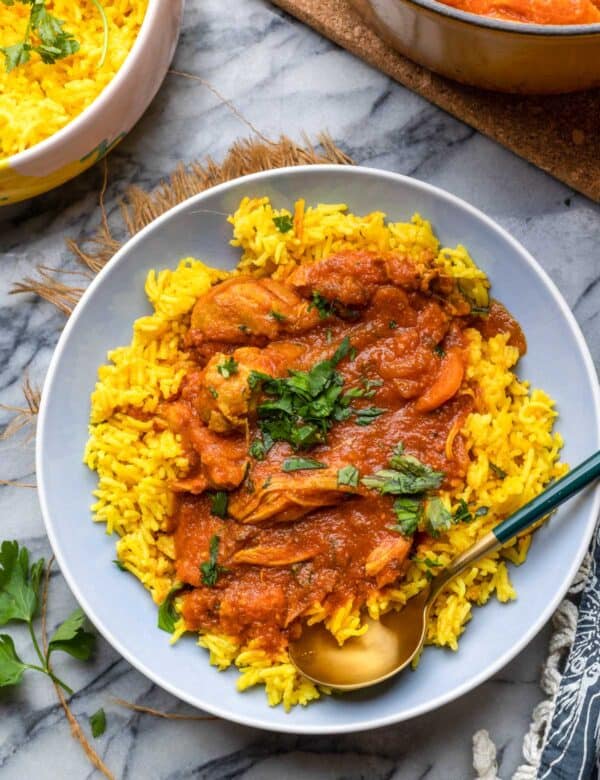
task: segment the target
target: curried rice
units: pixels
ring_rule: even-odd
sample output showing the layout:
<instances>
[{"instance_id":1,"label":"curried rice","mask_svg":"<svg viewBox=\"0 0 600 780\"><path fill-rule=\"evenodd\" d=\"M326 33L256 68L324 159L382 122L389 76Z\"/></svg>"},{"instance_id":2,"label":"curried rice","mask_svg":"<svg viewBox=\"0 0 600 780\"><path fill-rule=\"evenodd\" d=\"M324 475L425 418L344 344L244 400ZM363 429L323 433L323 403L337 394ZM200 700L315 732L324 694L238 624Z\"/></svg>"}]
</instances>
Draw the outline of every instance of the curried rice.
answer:
<instances>
[{"instance_id":1,"label":"curried rice","mask_svg":"<svg viewBox=\"0 0 600 780\"><path fill-rule=\"evenodd\" d=\"M116 75L132 47L144 18L148 0L102 0L108 23L108 48L105 63L99 68L104 38L102 19L92 0L52 0L48 5L49 10L57 17L65 22L64 29L73 34L81 46L79 51L50 65L43 63L37 54L32 54L30 61L7 73L0 57L0 160L26 150L60 130L90 105ZM0 3L0 47L8 47L22 40L30 13L30 4L17 2L13 6Z\"/></svg>"},{"instance_id":2,"label":"curried rice","mask_svg":"<svg viewBox=\"0 0 600 780\"><path fill-rule=\"evenodd\" d=\"M182 344L197 297L231 274L211 269L196 259L183 259L174 271L149 272L145 289L155 313L134 322L132 344L109 352L110 364L101 367L91 406L90 434L84 462L98 473L94 518L119 535L117 549L120 562L149 589L156 603L164 601L174 582L174 542L168 528L174 497L168 485L186 474L187 464L179 436L126 413L126 408L153 414L159 402L173 397L191 362ZM520 354L503 333L485 340L477 329L468 329L468 366L463 386L475 380L481 390L463 428L471 460L464 481L442 497L454 510L461 499L490 508L488 513L419 544L404 578L394 586L384 588L368 600L368 612L375 618L390 608L399 608L426 585L431 574L468 547L510 513L540 492L547 482L564 474L568 468L558 462L562 438L552 431L556 415L553 402L542 390L532 390L512 372ZM273 210L268 198L244 199L230 221L233 227L233 245L242 249L239 271L284 278L293 268L343 249L394 250L408 254L417 264L434 259L446 272L469 281L472 296L485 300L489 284L464 247L441 248L428 222L416 214L410 223L386 223L384 214L375 212L362 217L350 214L343 204L325 204L310 208L298 200L293 213ZM427 630L427 643L455 650L474 605L484 605L494 594L501 603L516 598L506 563L520 564L525 560L532 536L526 535L510 542L456 579L436 601ZM324 692L298 674L284 651L272 657L253 642L242 648L227 636L202 632L197 643L209 652L210 663L223 670L234 664L240 669L239 690L263 684L270 705L304 705ZM323 621L340 642L364 631L357 606L350 602L330 614L318 603L304 614L309 623ZM293 219L293 229L280 233L272 217L287 216ZM182 617L176 625L173 642L187 631Z\"/></svg>"}]
</instances>

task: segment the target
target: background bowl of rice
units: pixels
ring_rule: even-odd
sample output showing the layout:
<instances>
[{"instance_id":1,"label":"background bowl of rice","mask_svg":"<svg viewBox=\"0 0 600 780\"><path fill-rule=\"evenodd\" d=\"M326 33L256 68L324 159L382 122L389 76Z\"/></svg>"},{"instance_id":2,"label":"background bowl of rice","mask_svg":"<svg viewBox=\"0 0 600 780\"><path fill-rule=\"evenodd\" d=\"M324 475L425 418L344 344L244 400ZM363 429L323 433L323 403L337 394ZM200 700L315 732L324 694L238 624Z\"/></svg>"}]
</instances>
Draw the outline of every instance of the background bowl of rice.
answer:
<instances>
[{"instance_id":1,"label":"background bowl of rice","mask_svg":"<svg viewBox=\"0 0 600 780\"><path fill-rule=\"evenodd\" d=\"M427 648L415 673L407 672L377 688L353 694L327 697L305 708L297 707L287 714L280 708L269 708L261 688L240 694L235 687L236 671L219 672L209 666L206 654L190 635L170 647L168 635L156 629L156 607L140 583L113 566L115 539L91 521L90 502L97 479L81 462L88 434L89 399L108 349L130 342L132 321L151 312L143 284L149 269L174 268L182 257L194 256L213 266L232 269L239 259L238 251L229 245L232 230L226 219L244 197L269 196L275 207L289 209L299 196L309 204L345 202L354 214L382 210L391 221L408 219L416 211L429 220L444 245L466 244L475 262L489 275L493 292L519 318L527 336L530 349L519 365L518 375L545 389L557 401L558 429L566 440L562 459L574 465L600 447L600 393L593 363L577 324L557 289L531 256L500 227L471 206L441 190L399 175L357 167L310 166L260 173L220 185L177 206L128 242L90 285L63 332L51 364L44 389L37 439L37 468L40 502L50 541L70 588L97 628L126 659L156 683L183 700L225 718L257 727L296 733L334 733L356 731L401 721L441 706L480 684L513 658L545 624L564 595L588 547L600 503L600 493L592 489L570 501L535 535L526 565L510 568L518 599L510 604L491 603L476 609L456 652ZM586 424L581 426L581 410L585 410Z\"/></svg>"},{"instance_id":2,"label":"background bowl of rice","mask_svg":"<svg viewBox=\"0 0 600 780\"><path fill-rule=\"evenodd\" d=\"M90 167L119 143L142 115L159 89L174 54L182 18L183 0L130 0L131 9L123 2L114 10L121 24L119 32L109 36L107 61L102 69L98 68L99 50L95 43L101 39L101 26L98 15L92 17L93 5L88 10L88 21L79 23L59 6L55 10L56 15L65 20L65 29L73 33L83 43L79 52L50 66L35 62L37 55L32 55L32 63L19 67L5 76L4 89L0 88L0 206L31 198L60 185ZM47 126L60 125L60 89L70 91L64 108L73 119L48 137ZM50 80L35 86L30 92L40 91L40 101L27 99L28 73ZM93 18L97 36L82 28ZM146 9L138 35L131 32L139 26L140 7ZM3 14L13 13L19 6L0 7ZM108 76L112 77L98 95L98 88ZM28 147L14 153L17 142ZM53 67L60 71L53 86ZM8 157L2 150L7 148L13 150ZM76 113L72 107L80 105L81 109ZM53 97L51 86L59 91Z\"/></svg>"}]
</instances>

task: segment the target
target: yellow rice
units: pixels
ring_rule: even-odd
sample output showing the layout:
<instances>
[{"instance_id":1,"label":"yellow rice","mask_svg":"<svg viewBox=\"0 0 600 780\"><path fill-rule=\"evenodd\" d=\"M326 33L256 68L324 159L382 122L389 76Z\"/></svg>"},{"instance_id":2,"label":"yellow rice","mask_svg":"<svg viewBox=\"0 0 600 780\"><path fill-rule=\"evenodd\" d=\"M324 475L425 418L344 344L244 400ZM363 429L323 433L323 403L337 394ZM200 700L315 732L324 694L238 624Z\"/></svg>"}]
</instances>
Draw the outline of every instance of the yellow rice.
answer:
<instances>
[{"instance_id":1,"label":"yellow rice","mask_svg":"<svg viewBox=\"0 0 600 780\"><path fill-rule=\"evenodd\" d=\"M49 11L65 22L64 29L72 34L80 44L79 52L49 65L44 64L37 53L32 53L30 61L7 74L4 67L4 58L0 56L0 159L19 153L47 138L62 128L91 104L113 78L123 63L137 36L145 14L148 0L102 0L109 26L108 51L103 67L99 67L103 43L103 26L98 10L90 0L49 0L47 6ZM23 38L31 5L20 2L7 6L0 2L0 48L20 42Z\"/></svg>"},{"instance_id":2,"label":"yellow rice","mask_svg":"<svg viewBox=\"0 0 600 780\"><path fill-rule=\"evenodd\" d=\"M155 313L135 321L131 345L109 352L110 364L101 367L92 400L90 434L84 460L99 476L93 517L120 536L117 547L120 562L144 583L157 603L164 600L174 580L174 545L166 529L174 501L168 483L185 474L187 465L178 437L123 413L127 406L153 413L158 402L174 396L190 364L181 345L196 298L228 274L211 269L196 259L187 258L173 271L149 272L145 289ZM513 371L519 355L503 333L485 341L474 328L468 332L468 364L463 391L470 392L469 384L478 383L481 395L477 412L469 414L463 430L472 457L464 483L443 498L451 508L461 499L491 508L487 515L454 527L447 533L419 545L404 581L371 597L367 606L372 617L401 606L427 584L428 578L512 511L540 492L548 481L562 475L567 468L558 461L562 440L552 429L556 416L552 399L517 378ZM469 280L476 296L485 299L488 282L461 245L453 249L441 247L428 222L416 214L409 223L386 223L384 214L376 212L361 217L348 213L344 204L326 204L308 208L299 200L293 213L273 210L268 198L244 200L232 218L233 244L243 251L238 269L259 275L285 276L295 265L320 259L339 249L395 250L405 252L417 263L433 260L451 274ZM523 535L457 578L437 600L427 631L427 643L454 649L475 605L483 605L493 596L503 603L516 597L506 564L524 562L532 537ZM197 643L208 650L210 663L223 670L234 664L240 669L239 690L263 684L270 704L304 705L324 692L298 675L284 652L272 658L254 643L240 648L230 637L202 633ZM364 631L357 606L351 602L331 615L323 605L315 604L304 616L310 623L323 621L340 642ZM294 231L279 233L272 218L283 213L294 217ZM181 619L171 641L177 640L187 630ZM502 481L490 467L490 460L508 475Z\"/></svg>"}]
</instances>

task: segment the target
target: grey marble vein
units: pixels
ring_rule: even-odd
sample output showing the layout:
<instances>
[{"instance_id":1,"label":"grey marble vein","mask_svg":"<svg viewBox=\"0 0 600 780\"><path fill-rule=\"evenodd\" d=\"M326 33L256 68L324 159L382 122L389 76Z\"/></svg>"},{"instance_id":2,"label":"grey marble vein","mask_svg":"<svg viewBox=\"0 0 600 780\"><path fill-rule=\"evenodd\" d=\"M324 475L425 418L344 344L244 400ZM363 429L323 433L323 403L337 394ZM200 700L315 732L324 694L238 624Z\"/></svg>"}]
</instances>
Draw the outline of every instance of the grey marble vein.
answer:
<instances>
[{"instance_id":1,"label":"grey marble vein","mask_svg":"<svg viewBox=\"0 0 600 780\"><path fill-rule=\"evenodd\" d=\"M297 138L326 129L359 162L412 175L452 191L487 212L517 237L536 257L556 281L579 320L596 360L600 359L598 316L600 309L600 211L598 207L315 34L263 0L238 0L235 4L218 0L187 0L184 29L173 67L206 78L264 133L274 138L283 131ZM456 702L406 724L355 735L308 737L270 734L221 721L165 721L123 709L112 701L117 696L159 709L190 714L193 710L159 689L134 670L101 640L94 664L62 659L59 670L74 688L73 710L86 729L87 717L102 705L108 714L107 733L94 744L117 778L125 780L181 780L185 778L258 780L312 778L316 780L464 780L471 777L471 736L478 728L487 728L499 748L499 776L508 780L520 760L521 743L533 707L541 697L537 682L549 632L547 628L510 664L486 684ZM98 224L97 196L103 176L99 165L66 186L29 203L0 210L0 403L20 406L23 374L40 385L65 318L51 306L34 298L8 296L10 285L33 272L39 262L69 271L77 267L63 244L65 236L82 239ZM236 138L251 131L199 83L170 74L142 121L110 157L106 207L116 236L124 237L118 221L118 201L129 182L152 188L182 159L189 161L209 154L219 159ZM0 777L4 780L98 778L74 739L48 681L32 673L20 689L0 689ZM37 555L50 556L34 490L0 486L0 538L17 538ZM0 478L34 482L33 445L20 439L0 445ZM74 606L74 600L57 569L51 579L49 624L52 629ZM27 648L25 631L11 629L18 647ZM0 431L11 416L0 408Z\"/></svg>"}]
</instances>

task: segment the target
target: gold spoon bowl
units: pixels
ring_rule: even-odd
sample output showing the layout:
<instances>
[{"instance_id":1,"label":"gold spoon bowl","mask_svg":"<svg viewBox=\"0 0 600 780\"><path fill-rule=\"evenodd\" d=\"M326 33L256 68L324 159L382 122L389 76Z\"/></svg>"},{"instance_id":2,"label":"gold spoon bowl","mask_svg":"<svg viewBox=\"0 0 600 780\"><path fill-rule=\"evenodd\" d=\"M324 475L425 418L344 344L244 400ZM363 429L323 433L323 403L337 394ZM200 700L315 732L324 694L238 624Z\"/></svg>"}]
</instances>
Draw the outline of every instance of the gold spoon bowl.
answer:
<instances>
[{"instance_id":1,"label":"gold spoon bowl","mask_svg":"<svg viewBox=\"0 0 600 780\"><path fill-rule=\"evenodd\" d=\"M600 452L597 452L515 513L497 525L468 549L454 558L447 568L431 580L428 586L411 599L399 610L392 610L376 620L367 617L364 622L369 626L364 634L352 638L340 645L322 623L304 627L300 638L290 644L289 652L292 662L303 675L318 684L340 690L351 691L380 683L401 671L419 654L424 644L429 615L436 598L453 579L469 568L479 559L494 552L516 535L525 531L569 498L600 476Z\"/></svg>"}]
</instances>

